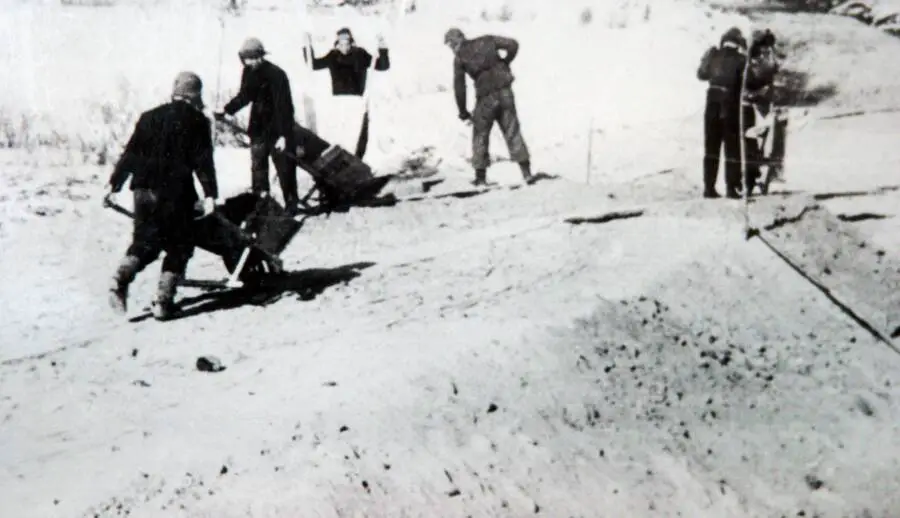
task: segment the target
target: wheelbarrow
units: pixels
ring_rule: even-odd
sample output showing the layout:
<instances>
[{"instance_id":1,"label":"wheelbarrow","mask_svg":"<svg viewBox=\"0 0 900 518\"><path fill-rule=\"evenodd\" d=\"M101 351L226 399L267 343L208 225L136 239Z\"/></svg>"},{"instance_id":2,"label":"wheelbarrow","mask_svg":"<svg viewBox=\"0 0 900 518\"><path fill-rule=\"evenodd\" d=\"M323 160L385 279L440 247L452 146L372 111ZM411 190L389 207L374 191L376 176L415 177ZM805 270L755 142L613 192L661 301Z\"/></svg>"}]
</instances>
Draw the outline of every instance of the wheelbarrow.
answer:
<instances>
[{"instance_id":1,"label":"wheelbarrow","mask_svg":"<svg viewBox=\"0 0 900 518\"><path fill-rule=\"evenodd\" d=\"M213 280L201 280L183 279L179 285L206 288L238 288L246 286L264 286L276 281L283 270L283 263L279 256L304 224L293 217L276 201L270 197L259 197L251 193L242 193L227 200L210 215L194 220L192 232L195 246L221 257L229 274L225 279ZM107 202L106 206L133 219L133 213L118 204Z\"/></svg>"},{"instance_id":2,"label":"wheelbarrow","mask_svg":"<svg viewBox=\"0 0 900 518\"><path fill-rule=\"evenodd\" d=\"M295 148L277 152L292 161L309 174L313 181L313 185L305 195L300 198L300 205L303 213L310 215L348 210L352 206L365 205L375 200L386 185L395 175L376 176L370 167L361 160L338 145L331 144L313 132L295 122L293 127ZM226 118L219 121L241 135L247 136L246 130L231 119ZM311 203L315 199L316 204Z\"/></svg>"}]
</instances>

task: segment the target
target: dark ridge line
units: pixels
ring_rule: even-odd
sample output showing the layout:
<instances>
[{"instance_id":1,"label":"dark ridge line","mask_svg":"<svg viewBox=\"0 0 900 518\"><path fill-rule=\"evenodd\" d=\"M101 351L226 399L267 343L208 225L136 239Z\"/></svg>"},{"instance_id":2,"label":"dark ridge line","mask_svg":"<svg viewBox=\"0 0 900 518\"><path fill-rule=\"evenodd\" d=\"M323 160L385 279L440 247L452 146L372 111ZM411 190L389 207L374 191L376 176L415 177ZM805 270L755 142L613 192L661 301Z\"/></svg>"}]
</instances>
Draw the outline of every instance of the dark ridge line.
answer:
<instances>
[{"instance_id":1,"label":"dark ridge line","mask_svg":"<svg viewBox=\"0 0 900 518\"><path fill-rule=\"evenodd\" d=\"M642 208L637 210L625 211L614 211L599 216L582 218L583 217L574 217L565 219L564 221L573 225L590 224L602 224L618 220L629 219L643 216L645 212Z\"/></svg>"},{"instance_id":2,"label":"dark ridge line","mask_svg":"<svg viewBox=\"0 0 900 518\"><path fill-rule=\"evenodd\" d=\"M838 214L837 217L840 221L849 222L857 222L871 220L882 220L891 217L883 214L875 213L863 212L865 213L851 214Z\"/></svg>"},{"instance_id":3,"label":"dark ridge line","mask_svg":"<svg viewBox=\"0 0 900 518\"><path fill-rule=\"evenodd\" d=\"M794 224L800 222L807 213L820 209L819 205L811 205L803 208L801 212L795 216L791 217L781 217L777 218L771 223L762 228L765 230L770 231L783 227L790 224Z\"/></svg>"},{"instance_id":4,"label":"dark ridge line","mask_svg":"<svg viewBox=\"0 0 900 518\"><path fill-rule=\"evenodd\" d=\"M94 341L94 339L88 339L72 344L45 351L40 353L33 354L7 359L0 362L0 366L6 367L9 366L17 366L29 361L42 360L68 350L83 349L89 347Z\"/></svg>"},{"instance_id":5,"label":"dark ridge line","mask_svg":"<svg viewBox=\"0 0 900 518\"><path fill-rule=\"evenodd\" d=\"M850 318L877 340L883 343L896 353L900 355L900 349L893 342L870 323L854 311L850 306L843 302L834 295L831 290L813 278L798 265L773 245L763 236L757 233L755 236L762 242L777 256L808 282L814 286L820 291L844 314ZM900 331L900 328L894 332Z\"/></svg>"},{"instance_id":6,"label":"dark ridge line","mask_svg":"<svg viewBox=\"0 0 900 518\"><path fill-rule=\"evenodd\" d=\"M813 194L813 199L819 201L828 200L838 198L844 198L868 196L874 196L896 191L900 190L900 186L883 186L872 190L864 191L851 191Z\"/></svg>"}]
</instances>

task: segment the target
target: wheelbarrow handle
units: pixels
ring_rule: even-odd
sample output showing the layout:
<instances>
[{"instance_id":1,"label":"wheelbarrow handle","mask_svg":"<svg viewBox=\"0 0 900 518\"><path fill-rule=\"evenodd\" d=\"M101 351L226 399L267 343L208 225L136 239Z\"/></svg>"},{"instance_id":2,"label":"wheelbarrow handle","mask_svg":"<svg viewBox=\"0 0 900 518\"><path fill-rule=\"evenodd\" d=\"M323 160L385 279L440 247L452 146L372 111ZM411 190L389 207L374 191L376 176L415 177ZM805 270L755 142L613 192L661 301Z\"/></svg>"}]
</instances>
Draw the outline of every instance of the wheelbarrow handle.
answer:
<instances>
[{"instance_id":1,"label":"wheelbarrow handle","mask_svg":"<svg viewBox=\"0 0 900 518\"><path fill-rule=\"evenodd\" d=\"M237 132L245 136L249 136L248 130L240 125L232 119L225 117L216 120L231 128ZM277 152L295 162L300 162L303 157L286 150L279 151Z\"/></svg>"},{"instance_id":2,"label":"wheelbarrow handle","mask_svg":"<svg viewBox=\"0 0 900 518\"><path fill-rule=\"evenodd\" d=\"M132 219L134 219L134 213L126 209L120 205L111 201L107 200L103 203L105 207L111 209Z\"/></svg>"},{"instance_id":3,"label":"wheelbarrow handle","mask_svg":"<svg viewBox=\"0 0 900 518\"><path fill-rule=\"evenodd\" d=\"M112 201L107 200L103 203L105 207L124 215L132 219L135 219L135 214L131 211ZM199 220L204 219L212 215L212 214L203 216L195 217L194 220Z\"/></svg>"},{"instance_id":4,"label":"wheelbarrow handle","mask_svg":"<svg viewBox=\"0 0 900 518\"><path fill-rule=\"evenodd\" d=\"M226 117L223 117L215 120L218 122L220 122L231 128L241 134L248 136L248 132L247 129L239 125L238 123L231 119Z\"/></svg>"}]
</instances>

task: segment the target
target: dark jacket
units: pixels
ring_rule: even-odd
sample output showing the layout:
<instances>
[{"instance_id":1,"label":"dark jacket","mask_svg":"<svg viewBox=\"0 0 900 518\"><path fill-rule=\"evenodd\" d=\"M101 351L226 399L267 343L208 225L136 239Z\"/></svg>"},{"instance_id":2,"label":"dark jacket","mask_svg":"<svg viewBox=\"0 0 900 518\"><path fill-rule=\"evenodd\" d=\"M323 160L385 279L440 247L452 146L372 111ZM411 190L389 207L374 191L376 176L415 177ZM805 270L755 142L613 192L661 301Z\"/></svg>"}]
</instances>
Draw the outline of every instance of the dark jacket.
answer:
<instances>
[{"instance_id":1,"label":"dark jacket","mask_svg":"<svg viewBox=\"0 0 900 518\"><path fill-rule=\"evenodd\" d=\"M251 139L260 138L272 140L282 137L289 139L292 134L295 113L289 80L285 72L273 63L265 60L256 68L245 67L242 74L240 90L236 96L224 106L224 111L231 116L252 102L248 132Z\"/></svg>"},{"instance_id":2,"label":"dark jacket","mask_svg":"<svg viewBox=\"0 0 900 518\"><path fill-rule=\"evenodd\" d=\"M182 101L172 101L141 114L130 139L110 178L110 184L116 192L120 190L132 174L131 189L151 189L164 199L177 199L191 204L197 200L192 174L196 172L206 197L219 197L214 164L210 122L199 110Z\"/></svg>"},{"instance_id":3,"label":"dark jacket","mask_svg":"<svg viewBox=\"0 0 900 518\"><path fill-rule=\"evenodd\" d=\"M711 47L703 56L697 70L698 79L709 83L707 95L707 107L711 102L720 105L719 112L726 118L736 118L740 108L740 98L746 60L745 55L736 48L729 46Z\"/></svg>"},{"instance_id":4,"label":"dark jacket","mask_svg":"<svg viewBox=\"0 0 900 518\"><path fill-rule=\"evenodd\" d=\"M466 74L473 79L476 93L476 98L480 98L510 86L515 81L509 65L515 58L519 49L519 44L515 39L492 35L486 35L473 39L464 41L456 54L454 61L454 89L456 101L461 112L466 111ZM504 50L507 54L504 59L499 55L498 50Z\"/></svg>"},{"instance_id":5,"label":"dark jacket","mask_svg":"<svg viewBox=\"0 0 900 518\"><path fill-rule=\"evenodd\" d=\"M725 90L738 95L742 86L743 74L746 61L745 55L733 47L724 46L722 47L712 47L704 54L698 67L697 74L698 79L709 82L710 87Z\"/></svg>"},{"instance_id":6,"label":"dark jacket","mask_svg":"<svg viewBox=\"0 0 900 518\"><path fill-rule=\"evenodd\" d=\"M323 57L319 58L313 57L312 69L316 70L329 69L331 76L333 95L347 95L362 96L365 91L368 70L372 63L373 56L367 51L361 47L353 46L346 55L334 48ZM390 67L388 49L379 49L374 68L378 71L387 71Z\"/></svg>"},{"instance_id":7,"label":"dark jacket","mask_svg":"<svg viewBox=\"0 0 900 518\"><path fill-rule=\"evenodd\" d=\"M762 54L751 58L746 85L746 98L751 102L772 102L774 95L774 84L776 76L780 68L778 61L773 54Z\"/></svg>"}]
</instances>

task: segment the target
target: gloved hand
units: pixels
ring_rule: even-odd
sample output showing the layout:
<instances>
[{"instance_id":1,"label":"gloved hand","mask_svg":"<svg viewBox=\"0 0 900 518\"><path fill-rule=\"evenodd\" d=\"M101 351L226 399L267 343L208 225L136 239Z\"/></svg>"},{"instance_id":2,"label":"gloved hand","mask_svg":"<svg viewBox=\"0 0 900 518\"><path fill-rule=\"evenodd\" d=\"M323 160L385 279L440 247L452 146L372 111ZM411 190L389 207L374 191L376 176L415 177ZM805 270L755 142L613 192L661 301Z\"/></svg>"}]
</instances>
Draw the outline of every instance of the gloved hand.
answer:
<instances>
[{"instance_id":1,"label":"gloved hand","mask_svg":"<svg viewBox=\"0 0 900 518\"><path fill-rule=\"evenodd\" d=\"M207 197L197 203L199 207L201 214L195 219L201 219L207 217L213 213L215 209L215 199L211 197Z\"/></svg>"},{"instance_id":2,"label":"gloved hand","mask_svg":"<svg viewBox=\"0 0 900 518\"><path fill-rule=\"evenodd\" d=\"M467 111L461 111L458 116L461 121L469 121L471 118L471 114Z\"/></svg>"}]
</instances>

